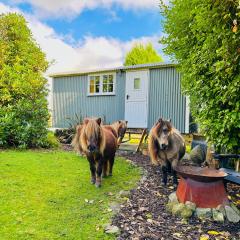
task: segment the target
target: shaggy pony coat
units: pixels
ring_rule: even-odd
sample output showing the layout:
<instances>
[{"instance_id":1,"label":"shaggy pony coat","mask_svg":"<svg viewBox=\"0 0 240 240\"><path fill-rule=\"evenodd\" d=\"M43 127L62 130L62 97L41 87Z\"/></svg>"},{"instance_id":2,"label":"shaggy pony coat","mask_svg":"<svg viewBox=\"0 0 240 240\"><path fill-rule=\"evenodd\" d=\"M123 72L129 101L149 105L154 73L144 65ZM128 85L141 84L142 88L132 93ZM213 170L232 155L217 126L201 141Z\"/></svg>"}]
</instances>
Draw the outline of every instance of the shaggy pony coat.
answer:
<instances>
[{"instance_id":1,"label":"shaggy pony coat","mask_svg":"<svg viewBox=\"0 0 240 240\"><path fill-rule=\"evenodd\" d=\"M90 165L91 177L91 182L98 187L102 186L101 185L101 176L105 177L107 174L107 170L110 177L112 174L112 170L114 162L115 155L117 147L117 140L113 133L107 129L104 128L101 123L101 118L93 119L85 118L83 124L76 127L76 133L74 138L72 144L77 152L81 153L86 155Z\"/></svg>"},{"instance_id":2,"label":"shaggy pony coat","mask_svg":"<svg viewBox=\"0 0 240 240\"><path fill-rule=\"evenodd\" d=\"M127 125L128 121L120 120L118 121L117 121L110 125L104 125L104 128L110 130L114 135L117 139L118 146L119 145L120 145L127 129Z\"/></svg>"},{"instance_id":3,"label":"shaggy pony coat","mask_svg":"<svg viewBox=\"0 0 240 240\"><path fill-rule=\"evenodd\" d=\"M149 143L148 145L151 162L155 165L160 165L162 169L163 173L163 182L165 186L167 183L167 172L172 171L173 175L173 180L174 184L177 184L177 180L176 173L175 169L181 159L185 153L185 142L179 131L175 129L172 125L170 121L164 121L161 117L151 129L149 137Z\"/></svg>"}]
</instances>

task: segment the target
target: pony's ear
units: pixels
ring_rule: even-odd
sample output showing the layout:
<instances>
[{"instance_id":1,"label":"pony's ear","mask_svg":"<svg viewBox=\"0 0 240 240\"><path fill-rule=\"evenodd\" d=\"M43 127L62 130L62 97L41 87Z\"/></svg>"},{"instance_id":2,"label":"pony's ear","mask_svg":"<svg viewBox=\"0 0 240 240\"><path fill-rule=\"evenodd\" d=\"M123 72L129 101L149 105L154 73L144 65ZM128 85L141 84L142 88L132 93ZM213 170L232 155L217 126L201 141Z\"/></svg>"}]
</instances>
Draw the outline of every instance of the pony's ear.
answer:
<instances>
[{"instance_id":1,"label":"pony's ear","mask_svg":"<svg viewBox=\"0 0 240 240\"><path fill-rule=\"evenodd\" d=\"M118 120L118 123L121 124L121 120Z\"/></svg>"},{"instance_id":2,"label":"pony's ear","mask_svg":"<svg viewBox=\"0 0 240 240\"><path fill-rule=\"evenodd\" d=\"M128 124L128 121L125 121L126 124Z\"/></svg>"},{"instance_id":3,"label":"pony's ear","mask_svg":"<svg viewBox=\"0 0 240 240\"><path fill-rule=\"evenodd\" d=\"M171 118L169 118L168 121L169 122L171 123Z\"/></svg>"},{"instance_id":4,"label":"pony's ear","mask_svg":"<svg viewBox=\"0 0 240 240\"><path fill-rule=\"evenodd\" d=\"M84 124L88 124L89 120L88 118L85 118L83 122Z\"/></svg>"},{"instance_id":5,"label":"pony's ear","mask_svg":"<svg viewBox=\"0 0 240 240\"><path fill-rule=\"evenodd\" d=\"M96 121L98 124L99 125L100 125L102 120L100 119L102 118L97 118Z\"/></svg>"},{"instance_id":6,"label":"pony's ear","mask_svg":"<svg viewBox=\"0 0 240 240\"><path fill-rule=\"evenodd\" d=\"M164 119L160 118L158 119L158 123L162 124L163 120Z\"/></svg>"}]
</instances>

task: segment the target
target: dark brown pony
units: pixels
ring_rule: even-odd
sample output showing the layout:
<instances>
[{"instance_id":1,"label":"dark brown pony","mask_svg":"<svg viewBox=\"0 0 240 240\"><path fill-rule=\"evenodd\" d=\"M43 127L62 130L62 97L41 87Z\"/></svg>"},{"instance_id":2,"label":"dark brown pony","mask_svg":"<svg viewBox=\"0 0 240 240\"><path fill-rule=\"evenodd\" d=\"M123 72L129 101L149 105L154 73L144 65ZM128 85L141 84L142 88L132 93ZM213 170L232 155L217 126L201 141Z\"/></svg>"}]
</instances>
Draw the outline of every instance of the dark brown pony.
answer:
<instances>
[{"instance_id":1,"label":"dark brown pony","mask_svg":"<svg viewBox=\"0 0 240 240\"><path fill-rule=\"evenodd\" d=\"M172 169L171 170L173 174L173 182L175 186L178 183L175 169L180 159L184 156L185 152L185 142L180 133L172 126L171 121L164 121L161 117L151 129L149 137L149 151L151 160L153 164L157 165L161 165L163 176L162 182L165 186L167 183L167 178L168 170Z\"/></svg>"},{"instance_id":2,"label":"dark brown pony","mask_svg":"<svg viewBox=\"0 0 240 240\"><path fill-rule=\"evenodd\" d=\"M72 144L77 151L86 155L90 165L91 177L91 182L97 186L95 187L101 187L101 176L107 176L107 170L109 170L109 174L111 177L114 163L115 154L117 147L117 142L116 138L111 131L104 128L101 123L101 118L93 119L85 118L83 124L78 126L76 130L77 130L74 138Z\"/></svg>"},{"instance_id":3,"label":"dark brown pony","mask_svg":"<svg viewBox=\"0 0 240 240\"><path fill-rule=\"evenodd\" d=\"M117 139L118 146L119 145L120 145L127 129L127 125L128 121L123 120L119 120L110 125L104 125L104 129L105 128L111 131Z\"/></svg>"}]
</instances>

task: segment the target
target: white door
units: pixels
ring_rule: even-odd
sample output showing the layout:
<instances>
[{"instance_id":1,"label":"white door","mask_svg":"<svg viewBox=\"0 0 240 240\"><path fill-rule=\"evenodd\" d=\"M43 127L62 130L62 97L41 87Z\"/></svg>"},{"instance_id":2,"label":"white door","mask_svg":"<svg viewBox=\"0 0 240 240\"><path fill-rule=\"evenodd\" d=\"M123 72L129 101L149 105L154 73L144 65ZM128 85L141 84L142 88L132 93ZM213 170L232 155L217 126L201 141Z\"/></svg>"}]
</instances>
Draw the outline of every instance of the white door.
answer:
<instances>
[{"instance_id":1,"label":"white door","mask_svg":"<svg viewBox=\"0 0 240 240\"><path fill-rule=\"evenodd\" d=\"M149 73L148 69L143 71L131 71L126 73L126 89L125 94L126 92L125 99L125 118L128 122L128 127L133 128L146 128L147 126L148 104L148 89Z\"/></svg>"}]
</instances>

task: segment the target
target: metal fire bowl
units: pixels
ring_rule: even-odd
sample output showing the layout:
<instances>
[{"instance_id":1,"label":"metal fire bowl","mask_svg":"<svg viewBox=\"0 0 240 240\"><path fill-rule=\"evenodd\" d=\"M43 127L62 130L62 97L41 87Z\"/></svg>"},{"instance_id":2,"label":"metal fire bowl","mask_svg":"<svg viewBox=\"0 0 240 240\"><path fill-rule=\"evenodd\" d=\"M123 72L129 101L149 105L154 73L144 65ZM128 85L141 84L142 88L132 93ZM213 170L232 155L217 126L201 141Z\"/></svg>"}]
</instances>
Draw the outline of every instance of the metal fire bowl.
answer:
<instances>
[{"instance_id":1,"label":"metal fire bowl","mask_svg":"<svg viewBox=\"0 0 240 240\"><path fill-rule=\"evenodd\" d=\"M193 180L201 182L212 182L222 180L228 175L225 172L218 170L205 167L204 168L191 166L177 166L175 170L177 171L178 175L186 179L187 178L193 179Z\"/></svg>"}]
</instances>

